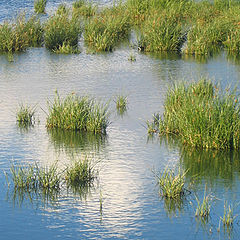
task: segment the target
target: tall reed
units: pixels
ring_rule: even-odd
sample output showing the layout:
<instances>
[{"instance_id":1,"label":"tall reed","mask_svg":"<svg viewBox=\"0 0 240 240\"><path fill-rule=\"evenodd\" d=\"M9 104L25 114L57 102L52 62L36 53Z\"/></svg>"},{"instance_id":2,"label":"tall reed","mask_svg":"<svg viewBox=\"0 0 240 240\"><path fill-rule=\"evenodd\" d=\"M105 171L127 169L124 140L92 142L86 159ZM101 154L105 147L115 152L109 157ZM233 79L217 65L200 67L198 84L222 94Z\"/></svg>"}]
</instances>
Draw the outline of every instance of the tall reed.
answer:
<instances>
[{"instance_id":1,"label":"tall reed","mask_svg":"<svg viewBox=\"0 0 240 240\"><path fill-rule=\"evenodd\" d=\"M224 149L240 149L240 112L237 94L233 91L228 90L228 89L220 91L218 86L216 86L210 81L202 78L200 81L187 85L183 83L175 85L174 88L169 90L167 94L164 106L165 110L164 111L163 117L156 118L152 121L154 129L161 135L172 134L179 136L183 143L194 147L201 148Z\"/></svg>"},{"instance_id":2,"label":"tall reed","mask_svg":"<svg viewBox=\"0 0 240 240\"><path fill-rule=\"evenodd\" d=\"M108 110L108 106L106 104L104 105L94 99L87 97L88 96L83 97L77 96L73 94L68 95L65 99L60 98L59 94L56 91L56 95L53 103L49 105L49 114L47 118L47 122L46 125L48 129L57 128L69 130L76 130L93 132L94 134L101 133L105 133L106 129L109 124L108 116L109 116Z\"/></svg>"}]
</instances>

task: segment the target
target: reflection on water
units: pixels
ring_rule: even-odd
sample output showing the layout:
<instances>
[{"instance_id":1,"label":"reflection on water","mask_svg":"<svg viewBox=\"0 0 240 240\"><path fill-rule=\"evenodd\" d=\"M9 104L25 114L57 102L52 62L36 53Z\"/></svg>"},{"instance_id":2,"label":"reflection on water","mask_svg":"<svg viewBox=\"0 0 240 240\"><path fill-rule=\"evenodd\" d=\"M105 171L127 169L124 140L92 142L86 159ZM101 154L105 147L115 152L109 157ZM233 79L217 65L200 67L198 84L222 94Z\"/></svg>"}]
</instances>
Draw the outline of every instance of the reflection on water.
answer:
<instances>
[{"instance_id":1,"label":"reflection on water","mask_svg":"<svg viewBox=\"0 0 240 240\"><path fill-rule=\"evenodd\" d=\"M181 156L180 161L184 169L188 170L187 176L191 178L195 178L197 182L202 182L202 180L206 181L210 185L216 183L216 181L220 179L225 180L227 187L231 183L235 181L237 176L240 172L240 153L235 151L224 152L220 151L200 150L183 148L181 151Z\"/></svg>"},{"instance_id":2,"label":"reflection on water","mask_svg":"<svg viewBox=\"0 0 240 240\"><path fill-rule=\"evenodd\" d=\"M48 134L50 138L50 142L54 145L54 148L58 151L64 150L68 153L77 153L83 151L91 150L98 151L106 146L107 142L107 135L89 133L77 131L67 131L60 129L54 129L52 130L48 130Z\"/></svg>"}]
</instances>

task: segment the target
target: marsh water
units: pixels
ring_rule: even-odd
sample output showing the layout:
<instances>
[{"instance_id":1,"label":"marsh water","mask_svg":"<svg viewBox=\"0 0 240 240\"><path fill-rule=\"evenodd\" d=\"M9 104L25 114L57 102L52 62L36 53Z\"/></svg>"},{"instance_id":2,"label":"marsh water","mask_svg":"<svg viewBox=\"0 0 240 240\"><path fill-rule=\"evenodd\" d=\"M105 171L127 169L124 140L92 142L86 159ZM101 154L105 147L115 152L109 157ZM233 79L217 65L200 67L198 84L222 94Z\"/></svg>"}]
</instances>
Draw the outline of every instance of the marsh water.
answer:
<instances>
[{"instance_id":1,"label":"marsh water","mask_svg":"<svg viewBox=\"0 0 240 240\"><path fill-rule=\"evenodd\" d=\"M14 62L9 62L6 55L0 55L0 214L0 239L169 239L240 239L239 225L240 199L240 154L236 152L199 151L191 149L185 149L174 139L148 138L146 122L156 112L163 113L163 105L166 92L169 86L176 81L190 81L205 76L224 86L239 86L240 62L235 58L229 56L224 52L207 59L188 58L176 55L145 55L125 44L110 53L100 54L88 54L85 48L81 45L81 53L76 55L58 55L50 53L44 48L32 48L23 53L14 55ZM55 196L42 196L23 193L15 194L7 185L4 172L9 173L10 166L14 163L28 164L35 163L46 166L57 161L60 166L64 166L75 159L86 155L90 157L96 162L98 177L93 187L82 192L73 192L64 190ZM109 102L111 125L107 128L107 136L95 136L76 132L48 131L45 127L47 107L47 102L53 100L56 89L63 96L72 93L92 96L104 102ZM154 173L163 171L166 166L173 169L181 168L188 171L186 177L189 193L181 202L166 201L160 197ZM16 111L21 103L36 106L36 114L37 122L34 127L27 129L19 128L16 123ZM32 11L32 1L4 1L0 1L0 21L8 19L16 15L20 10ZM202 221L194 216L197 204L196 197L202 199L206 187L211 201L211 213L208 221ZM233 205L235 217L233 229L225 229L221 224L218 232L220 218L224 210L224 200ZM125 114L119 115L115 108L115 97L120 94L127 95L128 106ZM49 1L47 9L48 13L54 10L62 1ZM128 59L131 54L137 58L131 63ZM111 1L98 1L102 4L111 4Z\"/></svg>"}]
</instances>

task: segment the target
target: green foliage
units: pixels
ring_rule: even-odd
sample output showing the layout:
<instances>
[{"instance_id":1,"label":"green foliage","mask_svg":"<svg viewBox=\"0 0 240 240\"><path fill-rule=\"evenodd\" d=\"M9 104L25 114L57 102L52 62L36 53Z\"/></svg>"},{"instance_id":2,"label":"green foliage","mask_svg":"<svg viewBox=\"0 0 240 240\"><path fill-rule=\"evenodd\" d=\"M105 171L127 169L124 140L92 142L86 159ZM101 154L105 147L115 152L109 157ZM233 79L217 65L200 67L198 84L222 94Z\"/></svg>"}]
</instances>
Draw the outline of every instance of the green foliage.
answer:
<instances>
[{"instance_id":1,"label":"green foliage","mask_svg":"<svg viewBox=\"0 0 240 240\"><path fill-rule=\"evenodd\" d=\"M44 13L45 13L45 9L47 2L47 0L34 0L34 10L37 14Z\"/></svg>"},{"instance_id":2,"label":"green foliage","mask_svg":"<svg viewBox=\"0 0 240 240\"><path fill-rule=\"evenodd\" d=\"M78 43L78 39L81 33L80 22L76 18L72 18L69 14L67 10L62 7L61 7L56 14L49 18L45 25L45 47L50 50L53 51L58 52L71 53L77 51Z\"/></svg>"},{"instance_id":3,"label":"green foliage","mask_svg":"<svg viewBox=\"0 0 240 240\"><path fill-rule=\"evenodd\" d=\"M210 195L207 195L206 197L206 189L205 187L204 196L202 202L200 202L200 200L196 197L197 204L196 213L195 211L195 216L198 217L202 218L204 220L208 220L208 218L210 214L210 207L211 209L210 200Z\"/></svg>"},{"instance_id":4,"label":"green foliage","mask_svg":"<svg viewBox=\"0 0 240 240\"><path fill-rule=\"evenodd\" d=\"M115 103L116 101L116 106L117 110L121 113L125 112L127 108L127 98L126 96L118 95L116 98Z\"/></svg>"},{"instance_id":5,"label":"green foliage","mask_svg":"<svg viewBox=\"0 0 240 240\"><path fill-rule=\"evenodd\" d=\"M47 118L47 123L46 125L49 129L53 128L57 128L69 130L77 130L91 132L95 134L100 133L105 133L108 125L109 124L108 119L108 109L107 105L103 105L95 100L88 97L80 97L73 94L68 95L65 99L61 99L56 91L56 96L54 102L50 105L49 103L49 114Z\"/></svg>"},{"instance_id":6,"label":"green foliage","mask_svg":"<svg viewBox=\"0 0 240 240\"><path fill-rule=\"evenodd\" d=\"M159 188L160 188L160 194L165 198L176 199L180 198L184 195L186 191L184 187L185 183L185 178L186 172L181 173L180 169L178 174L173 173L175 172L167 168L159 175L161 176L157 176Z\"/></svg>"},{"instance_id":7,"label":"green foliage","mask_svg":"<svg viewBox=\"0 0 240 240\"><path fill-rule=\"evenodd\" d=\"M224 226L226 226L228 228L233 226L234 220L237 217L235 216L234 215L233 207L230 205L227 206L227 201L225 201L224 204L224 212L223 217L220 218Z\"/></svg>"},{"instance_id":8,"label":"green foliage","mask_svg":"<svg viewBox=\"0 0 240 240\"><path fill-rule=\"evenodd\" d=\"M178 135L184 144L199 148L224 149L240 149L240 125L238 96L233 92L227 90L220 92L217 86L214 86L212 82L203 79L198 82L190 84L187 86L183 83L177 85L168 91L164 106L165 110L162 118L154 118L150 125L161 135L170 134Z\"/></svg>"},{"instance_id":9,"label":"green foliage","mask_svg":"<svg viewBox=\"0 0 240 240\"><path fill-rule=\"evenodd\" d=\"M81 16L90 17L95 15L97 11L97 6L96 6L91 3L84 0L79 0L73 3L73 15L76 16Z\"/></svg>"},{"instance_id":10,"label":"green foliage","mask_svg":"<svg viewBox=\"0 0 240 240\"><path fill-rule=\"evenodd\" d=\"M172 51L179 51L181 45L182 31L182 25L178 18L174 15L170 14L168 12L160 14L158 13L149 16L143 25L142 30L141 41L140 39L139 45L140 49L147 52Z\"/></svg>"},{"instance_id":11,"label":"green foliage","mask_svg":"<svg viewBox=\"0 0 240 240\"><path fill-rule=\"evenodd\" d=\"M11 53L25 50L28 47L36 47L42 45L43 31L40 21L34 16L30 17L26 22L25 14L22 14L17 17L15 23L4 22L0 27L0 52L9 52Z\"/></svg>"},{"instance_id":12,"label":"green foliage","mask_svg":"<svg viewBox=\"0 0 240 240\"><path fill-rule=\"evenodd\" d=\"M35 191L39 189L40 190L58 190L60 186L60 176L57 172L56 164L51 165L49 168L40 168L36 163L35 167L34 165L30 165L27 167L19 165L18 166L14 165L11 166L10 171L11 175L10 176L14 185L14 189L16 190Z\"/></svg>"},{"instance_id":13,"label":"green foliage","mask_svg":"<svg viewBox=\"0 0 240 240\"><path fill-rule=\"evenodd\" d=\"M103 11L100 15L95 16L87 23L85 27L84 40L88 47L93 50L98 52L101 51L112 51L116 44L128 36L129 28L130 27L128 19L128 15L125 15L124 8L120 6L121 7L116 7L111 9L107 9Z\"/></svg>"},{"instance_id":14,"label":"green foliage","mask_svg":"<svg viewBox=\"0 0 240 240\"><path fill-rule=\"evenodd\" d=\"M18 110L16 116L17 121L20 127L21 126L30 126L34 124L34 118L35 112L35 108L33 108L27 105L25 106L22 104Z\"/></svg>"},{"instance_id":15,"label":"green foliage","mask_svg":"<svg viewBox=\"0 0 240 240\"><path fill-rule=\"evenodd\" d=\"M75 188L81 186L87 185L91 185L95 177L95 174L94 167L90 160L86 157L84 159L73 160L75 161L68 167L67 167L65 175L65 179L67 183L68 187L72 187Z\"/></svg>"}]
</instances>

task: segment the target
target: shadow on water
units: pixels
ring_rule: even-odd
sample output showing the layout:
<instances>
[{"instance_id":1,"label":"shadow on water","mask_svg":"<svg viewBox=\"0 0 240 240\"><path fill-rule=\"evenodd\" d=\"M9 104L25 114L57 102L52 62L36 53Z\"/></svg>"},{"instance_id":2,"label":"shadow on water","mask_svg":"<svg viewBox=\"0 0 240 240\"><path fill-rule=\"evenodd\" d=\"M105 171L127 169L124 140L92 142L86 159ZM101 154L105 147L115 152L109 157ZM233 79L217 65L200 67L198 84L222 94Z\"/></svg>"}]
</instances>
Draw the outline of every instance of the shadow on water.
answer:
<instances>
[{"instance_id":1,"label":"shadow on water","mask_svg":"<svg viewBox=\"0 0 240 240\"><path fill-rule=\"evenodd\" d=\"M87 150L91 150L98 151L106 146L107 142L107 136L105 135L97 135L95 134L76 131L66 131L59 129L55 129L57 130L48 130L48 134L51 142L54 146L55 150L58 151L65 150L67 154L68 153L79 152Z\"/></svg>"}]
</instances>

